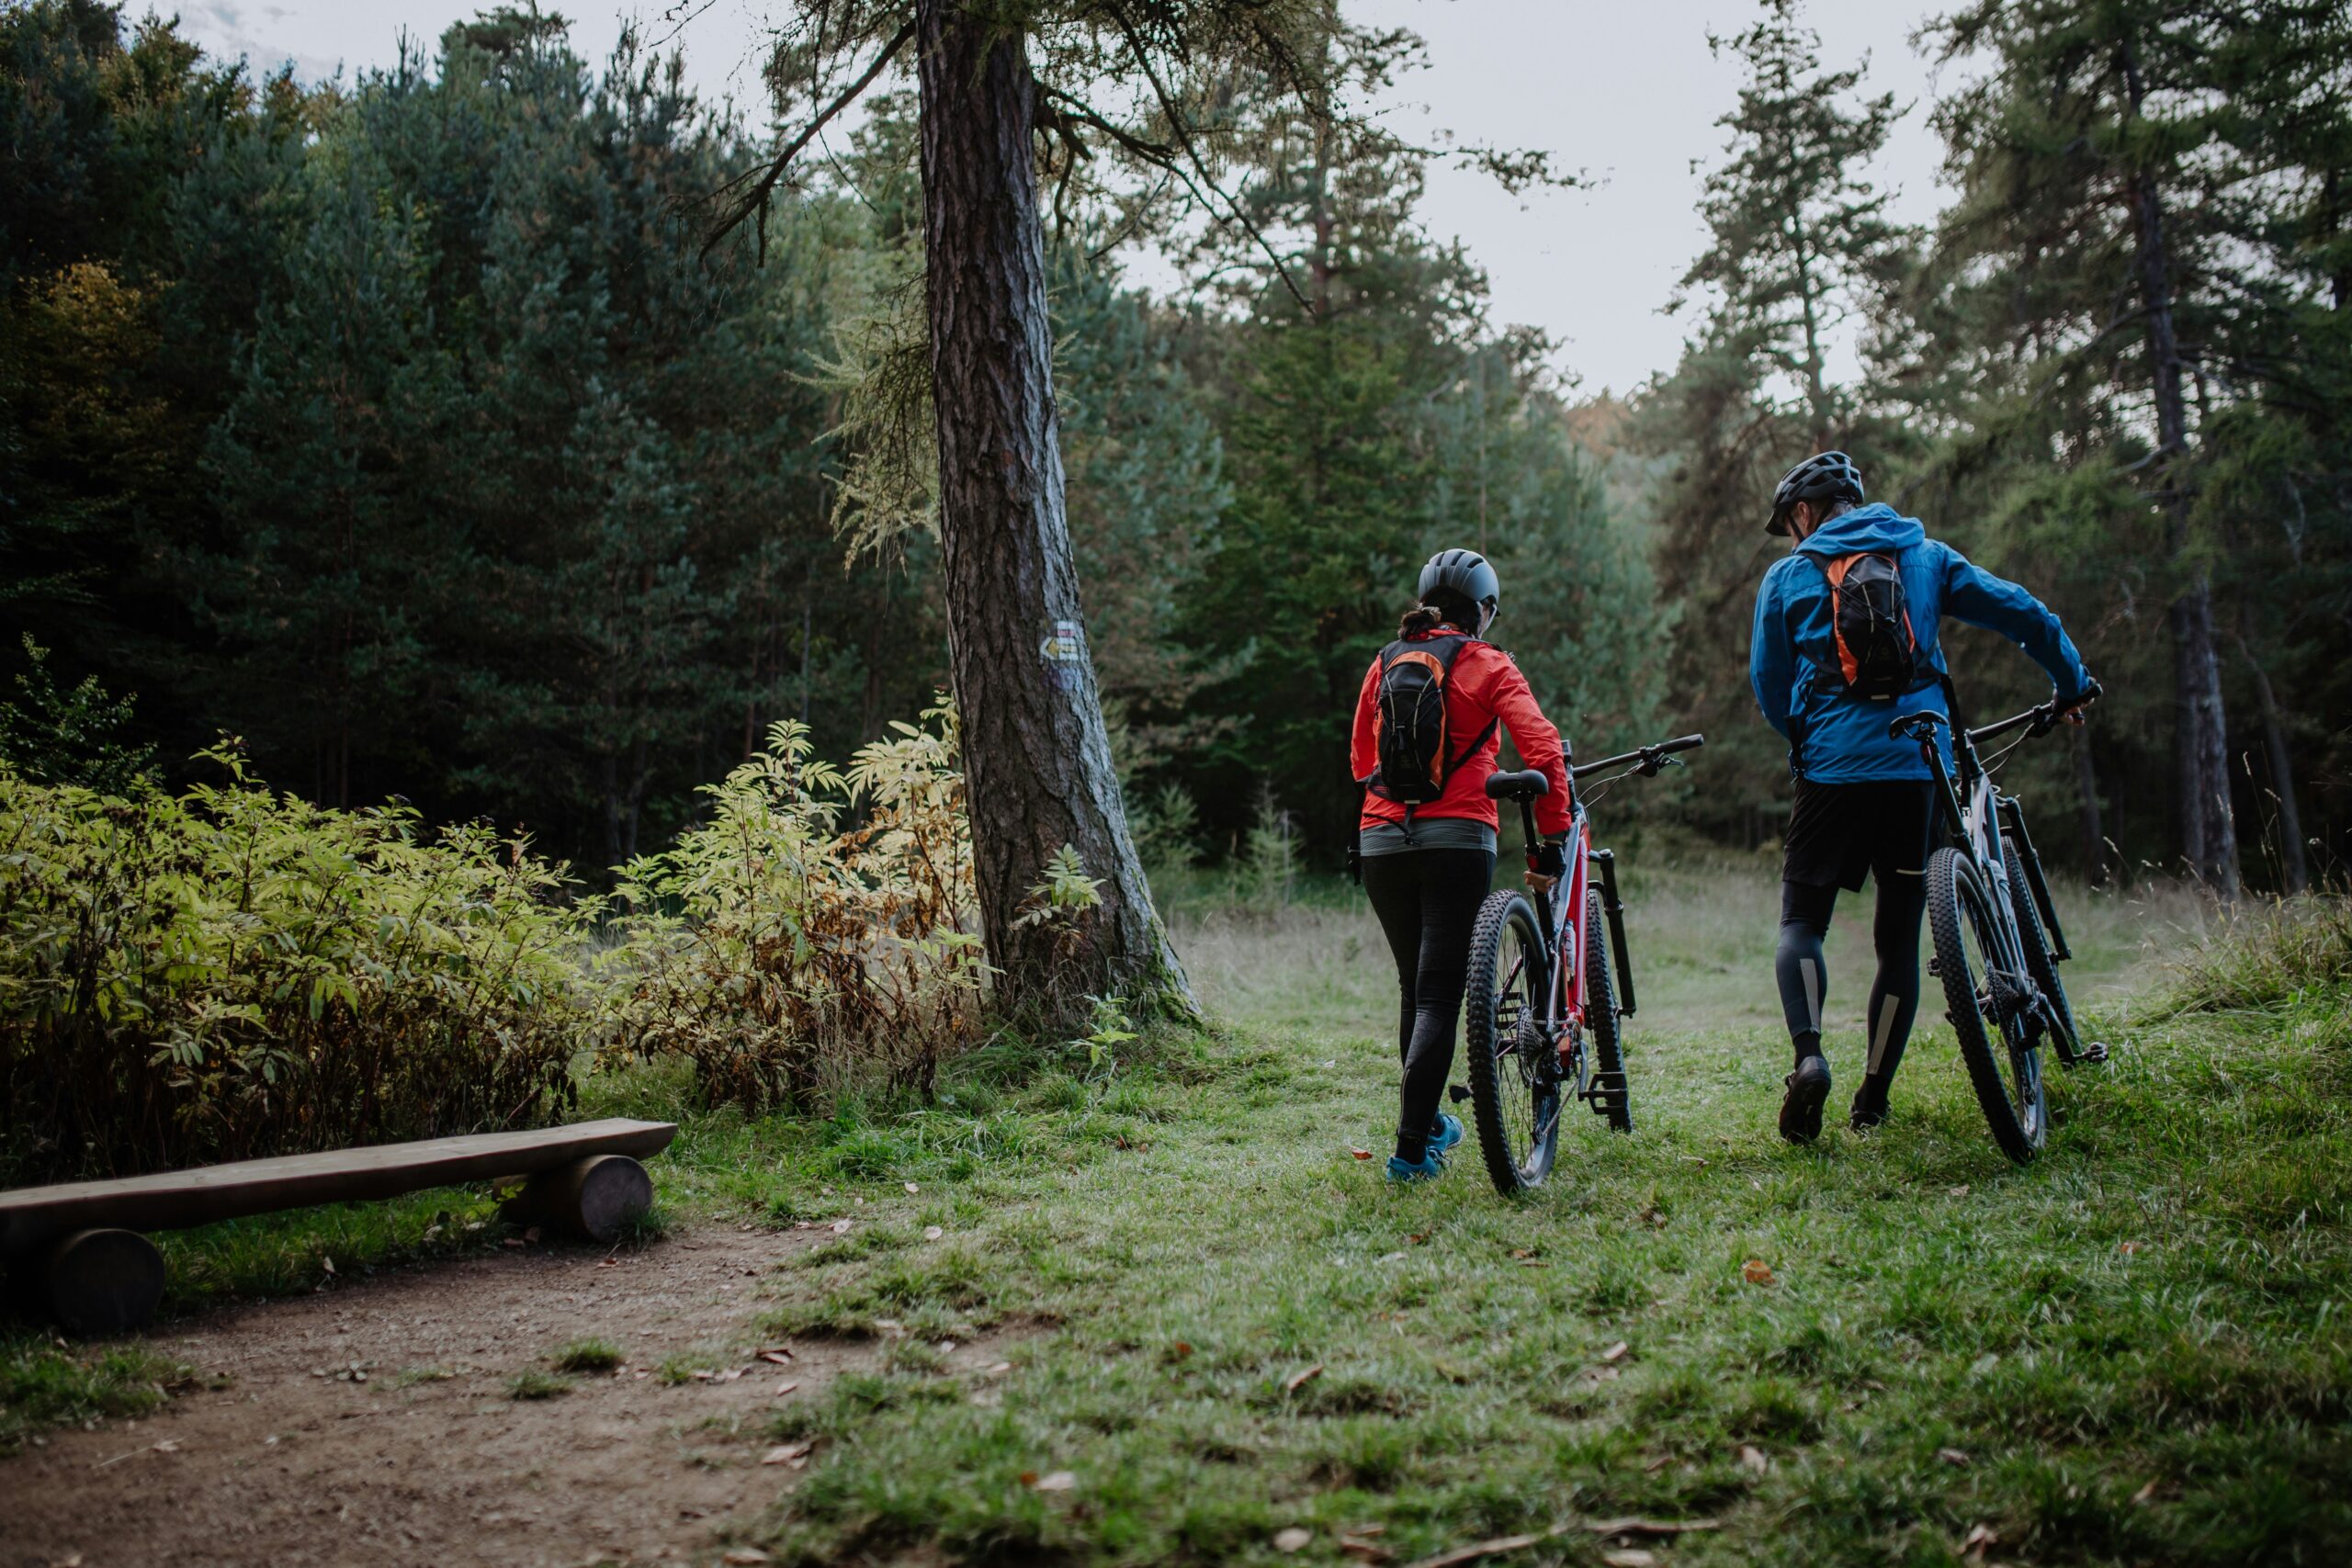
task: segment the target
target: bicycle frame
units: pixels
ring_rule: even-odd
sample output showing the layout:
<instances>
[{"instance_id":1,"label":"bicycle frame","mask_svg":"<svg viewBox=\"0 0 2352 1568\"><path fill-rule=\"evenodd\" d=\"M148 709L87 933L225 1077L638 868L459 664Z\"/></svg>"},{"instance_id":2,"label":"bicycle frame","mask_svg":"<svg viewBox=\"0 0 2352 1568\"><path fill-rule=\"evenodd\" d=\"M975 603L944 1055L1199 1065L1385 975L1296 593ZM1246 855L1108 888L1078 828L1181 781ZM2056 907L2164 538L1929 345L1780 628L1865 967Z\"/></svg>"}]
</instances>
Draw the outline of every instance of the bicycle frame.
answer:
<instances>
[{"instance_id":1,"label":"bicycle frame","mask_svg":"<svg viewBox=\"0 0 2352 1568\"><path fill-rule=\"evenodd\" d=\"M1932 724L1917 731L1922 751L1937 781L1939 813L1955 841L1969 853L1991 890L2001 969L2009 976L2022 975L2025 965L2023 943L2018 931L2003 841L2003 801L1983 767L1971 732L1957 724L1950 724L1957 783L1934 741ZM2015 817L2015 803L2011 800L2009 816Z\"/></svg>"}]
</instances>

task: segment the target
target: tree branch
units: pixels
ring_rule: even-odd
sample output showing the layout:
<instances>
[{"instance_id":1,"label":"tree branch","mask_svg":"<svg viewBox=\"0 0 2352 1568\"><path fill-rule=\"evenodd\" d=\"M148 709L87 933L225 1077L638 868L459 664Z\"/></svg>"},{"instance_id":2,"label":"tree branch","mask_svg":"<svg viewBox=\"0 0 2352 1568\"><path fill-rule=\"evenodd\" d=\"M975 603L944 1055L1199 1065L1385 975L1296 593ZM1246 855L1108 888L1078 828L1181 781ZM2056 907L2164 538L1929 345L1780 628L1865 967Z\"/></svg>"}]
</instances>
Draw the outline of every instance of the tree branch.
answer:
<instances>
[{"instance_id":1,"label":"tree branch","mask_svg":"<svg viewBox=\"0 0 2352 1568\"><path fill-rule=\"evenodd\" d=\"M782 148L756 177L749 171L720 186L715 194L722 196L750 180L752 186L735 201L706 241L699 254L707 260L711 250L756 211L759 265L764 264L766 210L768 201L794 158L819 135L831 119L865 91L915 33L917 24L910 18L891 39L869 67L845 90L822 109L794 140Z\"/></svg>"},{"instance_id":2,"label":"tree branch","mask_svg":"<svg viewBox=\"0 0 2352 1568\"><path fill-rule=\"evenodd\" d=\"M1114 0L1107 8L1122 32L1141 73L1152 88L1177 143L1203 183L1223 198L1231 220L1243 230L1267 258L1294 299L1312 316L1315 309L1261 231L1242 213L1237 201L1221 191L1194 147L1183 118L1150 62L1146 46L1122 6ZM1199 197L1197 189L1170 159L1159 164L1180 177ZM1216 209L1204 198L1213 214Z\"/></svg>"}]
</instances>

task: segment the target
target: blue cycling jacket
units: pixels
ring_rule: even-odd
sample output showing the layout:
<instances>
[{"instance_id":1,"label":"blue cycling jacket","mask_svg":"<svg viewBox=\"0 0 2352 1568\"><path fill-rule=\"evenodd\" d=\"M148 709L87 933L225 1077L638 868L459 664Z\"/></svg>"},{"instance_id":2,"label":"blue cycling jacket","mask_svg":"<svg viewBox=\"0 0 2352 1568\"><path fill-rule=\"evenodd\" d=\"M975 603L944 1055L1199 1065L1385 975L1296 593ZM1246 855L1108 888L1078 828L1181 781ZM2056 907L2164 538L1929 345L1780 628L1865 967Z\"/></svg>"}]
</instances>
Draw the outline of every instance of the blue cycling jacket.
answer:
<instances>
[{"instance_id":1,"label":"blue cycling jacket","mask_svg":"<svg viewBox=\"0 0 2352 1568\"><path fill-rule=\"evenodd\" d=\"M1888 738L1887 722L1903 712L1950 712L1939 677L1947 669L1939 636L1939 619L1948 615L2014 639L2050 676L2058 691L2071 697L2087 689L2088 678L2078 653L2055 615L2023 588L1980 570L1947 545L1927 538L1922 523L1874 502L1831 519L1768 571L1759 589L1751 647L1751 683L1765 717L1791 744L1792 773L1824 784L1931 778L1915 741ZM1918 653L1919 683L1904 697L1877 702L1852 695L1839 677L1825 558L1860 552L1891 554L1901 575Z\"/></svg>"}]
</instances>

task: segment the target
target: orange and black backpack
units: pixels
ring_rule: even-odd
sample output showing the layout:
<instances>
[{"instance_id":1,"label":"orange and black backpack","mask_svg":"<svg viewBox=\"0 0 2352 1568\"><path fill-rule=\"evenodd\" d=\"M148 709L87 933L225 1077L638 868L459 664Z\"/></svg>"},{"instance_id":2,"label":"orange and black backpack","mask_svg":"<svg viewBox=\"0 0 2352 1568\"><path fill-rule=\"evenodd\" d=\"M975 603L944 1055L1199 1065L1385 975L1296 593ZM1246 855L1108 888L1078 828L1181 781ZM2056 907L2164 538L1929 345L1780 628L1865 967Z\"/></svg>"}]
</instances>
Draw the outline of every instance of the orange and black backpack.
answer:
<instances>
[{"instance_id":1,"label":"orange and black backpack","mask_svg":"<svg viewBox=\"0 0 2352 1568\"><path fill-rule=\"evenodd\" d=\"M1831 593L1832 628L1839 674L1848 691L1871 701L1889 701L1911 690L1918 678L1919 652L1896 559L1892 554L1859 553L1822 558Z\"/></svg>"},{"instance_id":2,"label":"orange and black backpack","mask_svg":"<svg viewBox=\"0 0 2352 1568\"><path fill-rule=\"evenodd\" d=\"M1455 750L1449 744L1446 693L1453 667L1470 637L1459 634L1395 641L1382 650L1374 697L1378 770L1362 782L1378 795L1405 805L1408 822L1414 807L1436 801L1442 795L1448 777L1479 750L1498 728L1494 719L1466 746Z\"/></svg>"}]
</instances>

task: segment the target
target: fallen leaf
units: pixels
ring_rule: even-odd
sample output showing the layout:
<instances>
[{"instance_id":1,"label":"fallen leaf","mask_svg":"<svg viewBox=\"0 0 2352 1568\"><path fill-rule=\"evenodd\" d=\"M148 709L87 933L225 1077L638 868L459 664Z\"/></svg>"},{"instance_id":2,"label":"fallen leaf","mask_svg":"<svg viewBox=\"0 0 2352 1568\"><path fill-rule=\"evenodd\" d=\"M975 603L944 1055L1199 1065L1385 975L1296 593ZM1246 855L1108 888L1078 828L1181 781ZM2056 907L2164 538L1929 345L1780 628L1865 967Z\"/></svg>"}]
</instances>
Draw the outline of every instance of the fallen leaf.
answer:
<instances>
[{"instance_id":1,"label":"fallen leaf","mask_svg":"<svg viewBox=\"0 0 2352 1568\"><path fill-rule=\"evenodd\" d=\"M1354 1159L1361 1161L1369 1161L1374 1157L1373 1151L1361 1147L1351 1147L1349 1152ZM1283 1538L1279 1534L1276 1539L1278 1542ZM1292 1531L1284 1531L1283 1535L1289 1535ZM1298 1550L1295 1548L1287 1548L1286 1550Z\"/></svg>"},{"instance_id":2,"label":"fallen leaf","mask_svg":"<svg viewBox=\"0 0 2352 1568\"><path fill-rule=\"evenodd\" d=\"M1078 1484L1078 1479L1074 1472L1064 1470L1047 1473L1034 1483L1035 1489L1041 1492L1067 1492L1074 1490Z\"/></svg>"},{"instance_id":3,"label":"fallen leaf","mask_svg":"<svg viewBox=\"0 0 2352 1568\"><path fill-rule=\"evenodd\" d=\"M743 1377L745 1369L740 1368L729 1368L716 1372L714 1381L722 1382L736 1381Z\"/></svg>"},{"instance_id":4,"label":"fallen leaf","mask_svg":"<svg viewBox=\"0 0 2352 1568\"><path fill-rule=\"evenodd\" d=\"M917 1194L920 1190L918 1184L912 1181L908 1181L904 1183L904 1190L910 1194Z\"/></svg>"},{"instance_id":5,"label":"fallen leaf","mask_svg":"<svg viewBox=\"0 0 2352 1568\"><path fill-rule=\"evenodd\" d=\"M1427 1242L1431 1233L1422 1233L1409 1234L1407 1238L1409 1244L1416 1245L1421 1245Z\"/></svg>"},{"instance_id":6,"label":"fallen leaf","mask_svg":"<svg viewBox=\"0 0 2352 1568\"><path fill-rule=\"evenodd\" d=\"M1660 1455L1644 1466L1645 1473L1655 1474L1673 1462L1673 1455Z\"/></svg>"},{"instance_id":7,"label":"fallen leaf","mask_svg":"<svg viewBox=\"0 0 2352 1568\"><path fill-rule=\"evenodd\" d=\"M1937 1458L1943 1462L1957 1467L1967 1467L1971 1462L1970 1456L1964 1451L1951 1448L1942 1448L1937 1450Z\"/></svg>"},{"instance_id":8,"label":"fallen leaf","mask_svg":"<svg viewBox=\"0 0 2352 1568\"><path fill-rule=\"evenodd\" d=\"M1295 1553L1303 1550L1312 1542L1313 1535L1309 1530L1297 1527L1290 1527L1278 1531L1272 1539L1272 1544L1277 1551L1286 1553Z\"/></svg>"},{"instance_id":9,"label":"fallen leaf","mask_svg":"<svg viewBox=\"0 0 2352 1568\"><path fill-rule=\"evenodd\" d=\"M1962 1183L1948 1188L1948 1195L1954 1198L1961 1198L1968 1196L1971 1190L1970 1184Z\"/></svg>"},{"instance_id":10,"label":"fallen leaf","mask_svg":"<svg viewBox=\"0 0 2352 1568\"><path fill-rule=\"evenodd\" d=\"M1189 1342L1179 1339L1170 1343L1168 1348L1170 1356L1174 1359L1181 1360L1187 1359L1193 1354L1193 1348Z\"/></svg>"},{"instance_id":11,"label":"fallen leaf","mask_svg":"<svg viewBox=\"0 0 2352 1568\"><path fill-rule=\"evenodd\" d=\"M847 1217L831 1223L830 1227L833 1235L847 1235L853 1227L854 1222Z\"/></svg>"},{"instance_id":12,"label":"fallen leaf","mask_svg":"<svg viewBox=\"0 0 2352 1568\"><path fill-rule=\"evenodd\" d=\"M1997 1352L1986 1352L1971 1364L1970 1371L1972 1376L1980 1377L1985 1376L1996 1367L2001 1359Z\"/></svg>"},{"instance_id":13,"label":"fallen leaf","mask_svg":"<svg viewBox=\"0 0 2352 1568\"><path fill-rule=\"evenodd\" d=\"M703 1382L711 1382L716 1375L712 1371L707 1370L694 1370L690 1375L693 1381Z\"/></svg>"},{"instance_id":14,"label":"fallen leaf","mask_svg":"<svg viewBox=\"0 0 2352 1568\"><path fill-rule=\"evenodd\" d=\"M923 1233L923 1236L926 1241L936 1241L944 1237L944 1232L942 1226L934 1224L926 1227Z\"/></svg>"},{"instance_id":15,"label":"fallen leaf","mask_svg":"<svg viewBox=\"0 0 2352 1568\"><path fill-rule=\"evenodd\" d=\"M901 1321L888 1318L878 1318L874 1321L874 1327L876 1332L894 1337L904 1336L907 1331L905 1325Z\"/></svg>"},{"instance_id":16,"label":"fallen leaf","mask_svg":"<svg viewBox=\"0 0 2352 1568\"><path fill-rule=\"evenodd\" d=\"M2161 1483L2161 1478L2154 1478L2134 1493L2131 1499L2132 1505L2146 1506L2154 1500Z\"/></svg>"},{"instance_id":17,"label":"fallen leaf","mask_svg":"<svg viewBox=\"0 0 2352 1568\"><path fill-rule=\"evenodd\" d=\"M1701 1156L1686 1155L1679 1157L1687 1162L1691 1163L1700 1168L1703 1168L1708 1165L1708 1161Z\"/></svg>"},{"instance_id":18,"label":"fallen leaf","mask_svg":"<svg viewBox=\"0 0 2352 1568\"><path fill-rule=\"evenodd\" d=\"M1759 1285L1772 1285L1775 1281L1775 1275L1770 1265L1760 1258L1750 1258L1743 1265L1742 1277L1749 1283Z\"/></svg>"},{"instance_id":19,"label":"fallen leaf","mask_svg":"<svg viewBox=\"0 0 2352 1568\"><path fill-rule=\"evenodd\" d=\"M732 1568L748 1568L752 1565L767 1563L773 1561L770 1553L756 1548L745 1547L731 1549L724 1553L721 1562Z\"/></svg>"},{"instance_id":20,"label":"fallen leaf","mask_svg":"<svg viewBox=\"0 0 2352 1568\"><path fill-rule=\"evenodd\" d=\"M1514 1258L1521 1259L1531 1258L1533 1254L1531 1249L1521 1247L1511 1249L1510 1256Z\"/></svg>"},{"instance_id":21,"label":"fallen leaf","mask_svg":"<svg viewBox=\"0 0 2352 1568\"><path fill-rule=\"evenodd\" d=\"M1001 1378L1009 1374L1013 1370L1011 1361L999 1361L985 1369L984 1375L992 1379Z\"/></svg>"},{"instance_id":22,"label":"fallen leaf","mask_svg":"<svg viewBox=\"0 0 2352 1568\"><path fill-rule=\"evenodd\" d=\"M1395 1553L1372 1540L1343 1536L1338 1544L1341 1554L1357 1562L1372 1564L1382 1564L1394 1561Z\"/></svg>"},{"instance_id":23,"label":"fallen leaf","mask_svg":"<svg viewBox=\"0 0 2352 1568\"><path fill-rule=\"evenodd\" d=\"M1979 1523L1974 1525L1962 1541L1959 1550L1962 1555L1982 1559L1988 1549L1998 1542L1998 1535L1986 1524Z\"/></svg>"},{"instance_id":24,"label":"fallen leaf","mask_svg":"<svg viewBox=\"0 0 2352 1568\"><path fill-rule=\"evenodd\" d=\"M759 1351L759 1359L779 1365L791 1364L796 1359L793 1352L787 1348L774 1348Z\"/></svg>"},{"instance_id":25,"label":"fallen leaf","mask_svg":"<svg viewBox=\"0 0 2352 1568\"><path fill-rule=\"evenodd\" d=\"M326 1274L333 1275L336 1272L334 1261L331 1257L323 1257L322 1262L322 1269Z\"/></svg>"},{"instance_id":26,"label":"fallen leaf","mask_svg":"<svg viewBox=\"0 0 2352 1568\"><path fill-rule=\"evenodd\" d=\"M1651 1568L1657 1561L1656 1554L1645 1549L1628 1548L1604 1551L1601 1561L1611 1568Z\"/></svg>"},{"instance_id":27,"label":"fallen leaf","mask_svg":"<svg viewBox=\"0 0 2352 1568\"><path fill-rule=\"evenodd\" d=\"M1751 1445L1742 1445L1738 1451L1738 1462L1741 1468L1758 1475L1767 1473L1771 1466L1770 1461L1763 1451Z\"/></svg>"},{"instance_id":28,"label":"fallen leaf","mask_svg":"<svg viewBox=\"0 0 2352 1568\"><path fill-rule=\"evenodd\" d=\"M1039 1478L1039 1473L1034 1471L1024 1471L1019 1474L1017 1478L1020 1483L1024 1486L1034 1487Z\"/></svg>"},{"instance_id":29,"label":"fallen leaf","mask_svg":"<svg viewBox=\"0 0 2352 1568\"><path fill-rule=\"evenodd\" d=\"M1629 1342L1622 1340L1615 1343L1603 1351L1601 1359L1603 1362L1615 1362L1626 1356L1630 1350Z\"/></svg>"},{"instance_id":30,"label":"fallen leaf","mask_svg":"<svg viewBox=\"0 0 2352 1568\"><path fill-rule=\"evenodd\" d=\"M772 1397L783 1397L795 1392L800 1385L799 1381L787 1381L778 1384Z\"/></svg>"},{"instance_id":31,"label":"fallen leaf","mask_svg":"<svg viewBox=\"0 0 2352 1568\"><path fill-rule=\"evenodd\" d=\"M1317 1363L1291 1376L1285 1382L1285 1392L1295 1393L1306 1384L1320 1376L1324 1370L1323 1364Z\"/></svg>"},{"instance_id":32,"label":"fallen leaf","mask_svg":"<svg viewBox=\"0 0 2352 1568\"><path fill-rule=\"evenodd\" d=\"M2120 1244L2119 1250L2122 1253L2128 1255L2135 1254L2140 1248L2140 1244L2135 1241L2127 1240Z\"/></svg>"}]
</instances>

